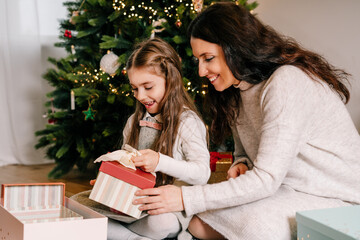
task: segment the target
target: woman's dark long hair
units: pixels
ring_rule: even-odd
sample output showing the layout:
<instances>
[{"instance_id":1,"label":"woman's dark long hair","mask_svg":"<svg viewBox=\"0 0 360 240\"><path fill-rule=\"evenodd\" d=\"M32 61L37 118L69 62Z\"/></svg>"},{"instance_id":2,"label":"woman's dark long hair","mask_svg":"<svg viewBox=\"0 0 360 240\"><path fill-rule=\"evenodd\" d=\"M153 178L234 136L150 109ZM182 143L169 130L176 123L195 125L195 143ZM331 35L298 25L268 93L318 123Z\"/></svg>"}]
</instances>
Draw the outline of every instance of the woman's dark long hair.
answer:
<instances>
[{"instance_id":1,"label":"woman's dark long hair","mask_svg":"<svg viewBox=\"0 0 360 240\"><path fill-rule=\"evenodd\" d=\"M313 79L319 79L326 82L330 86L341 96L345 103L349 102L350 94L344 83L347 82L348 73L336 68L330 64L320 55L302 48L295 40L281 35L269 26L266 26L241 5L237 5L231 2L222 2L211 5L207 8L192 21L188 29L189 37L198 38L208 42L217 44L222 47L227 64L232 73L236 79L253 84L257 84L268 79L276 69L283 65L292 65L301 69ZM212 138L215 143L220 143L226 135L230 134L230 127L234 124L239 113L241 99L239 90L233 87L231 87L221 92L216 91L213 86L209 83L209 91L206 105L208 106L213 121L211 125L211 133Z\"/></svg>"}]
</instances>

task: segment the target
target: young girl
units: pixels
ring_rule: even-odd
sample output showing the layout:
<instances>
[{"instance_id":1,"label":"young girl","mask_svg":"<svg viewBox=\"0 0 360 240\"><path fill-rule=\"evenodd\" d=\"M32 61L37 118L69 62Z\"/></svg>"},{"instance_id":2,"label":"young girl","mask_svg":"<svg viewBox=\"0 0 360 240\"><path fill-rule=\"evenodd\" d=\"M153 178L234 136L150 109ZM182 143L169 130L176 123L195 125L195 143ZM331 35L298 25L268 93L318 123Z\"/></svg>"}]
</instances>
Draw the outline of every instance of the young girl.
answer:
<instances>
[{"instance_id":1,"label":"young girl","mask_svg":"<svg viewBox=\"0 0 360 240\"><path fill-rule=\"evenodd\" d=\"M189 184L206 184L210 175L209 160L209 153L207 147L207 134L205 126L198 113L191 99L183 86L181 68L181 62L175 50L166 42L156 37L143 42L138 45L128 60L127 67L128 76L137 102L135 113L129 118L123 132L123 144L128 144L139 150L142 155L133 159L135 166L142 168L145 172L156 172L156 186L170 184L183 185L180 181ZM140 235L155 239L161 239L169 237L175 237L182 228L186 230L187 226L181 226L187 222L179 214L167 213L162 215L148 216L132 223L126 225L116 221L109 221L108 239L127 239L124 234L128 232L129 238L134 235L125 230L123 226Z\"/></svg>"}]
</instances>

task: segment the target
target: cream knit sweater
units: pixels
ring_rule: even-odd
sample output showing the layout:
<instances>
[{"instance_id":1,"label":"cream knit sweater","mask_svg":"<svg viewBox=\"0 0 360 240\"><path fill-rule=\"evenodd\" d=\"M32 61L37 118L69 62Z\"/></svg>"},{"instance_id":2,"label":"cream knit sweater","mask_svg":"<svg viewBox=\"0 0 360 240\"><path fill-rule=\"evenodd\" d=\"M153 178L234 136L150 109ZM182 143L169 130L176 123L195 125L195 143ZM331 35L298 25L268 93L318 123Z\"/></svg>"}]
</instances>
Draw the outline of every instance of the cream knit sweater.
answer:
<instances>
[{"instance_id":1,"label":"cream knit sweater","mask_svg":"<svg viewBox=\"0 0 360 240\"><path fill-rule=\"evenodd\" d=\"M247 217L243 213L248 204L257 202L257 206L261 206L261 201L269 201L266 208L271 208L270 198L275 198L282 188L290 189L291 194L283 200L281 211L287 212L288 218L294 218L296 210L317 208L316 201L322 202L321 206L328 207L334 206L332 199L337 200L336 205L347 202L360 204L360 137L345 107L338 94L322 81L315 81L310 78L301 70L293 66L283 66L274 72L272 76L266 81L254 86L248 90L241 92L241 105L240 112L234 132L236 162L247 161L253 168L245 174L225 182L210 185L182 187L182 191L185 210L188 215L214 210L198 215L206 222L229 239L248 239L245 237L241 238L234 228L238 227L241 221L247 221ZM258 215L265 218L266 213L262 212ZM229 225L225 227L221 220L226 221ZM302 206L295 204L300 198ZM294 205L288 204L295 197ZM253 231L261 231L261 226ZM227 211L222 209L231 207ZM240 211L237 206L242 206Z\"/></svg>"}]
</instances>

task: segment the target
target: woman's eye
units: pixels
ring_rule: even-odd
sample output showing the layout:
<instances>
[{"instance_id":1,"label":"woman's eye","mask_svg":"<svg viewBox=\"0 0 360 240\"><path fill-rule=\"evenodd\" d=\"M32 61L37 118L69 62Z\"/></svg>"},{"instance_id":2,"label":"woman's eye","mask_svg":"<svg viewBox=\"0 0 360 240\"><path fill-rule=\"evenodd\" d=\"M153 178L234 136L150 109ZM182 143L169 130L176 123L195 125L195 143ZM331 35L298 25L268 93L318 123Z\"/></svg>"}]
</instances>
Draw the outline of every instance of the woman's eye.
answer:
<instances>
[{"instance_id":1,"label":"woman's eye","mask_svg":"<svg viewBox=\"0 0 360 240\"><path fill-rule=\"evenodd\" d=\"M135 92L138 90L135 88L133 88L132 91Z\"/></svg>"},{"instance_id":2,"label":"woman's eye","mask_svg":"<svg viewBox=\"0 0 360 240\"><path fill-rule=\"evenodd\" d=\"M151 87L145 87L146 90L151 90L153 88Z\"/></svg>"},{"instance_id":3,"label":"woman's eye","mask_svg":"<svg viewBox=\"0 0 360 240\"><path fill-rule=\"evenodd\" d=\"M205 60L206 62L210 62L214 57L214 56L210 57L205 58Z\"/></svg>"}]
</instances>

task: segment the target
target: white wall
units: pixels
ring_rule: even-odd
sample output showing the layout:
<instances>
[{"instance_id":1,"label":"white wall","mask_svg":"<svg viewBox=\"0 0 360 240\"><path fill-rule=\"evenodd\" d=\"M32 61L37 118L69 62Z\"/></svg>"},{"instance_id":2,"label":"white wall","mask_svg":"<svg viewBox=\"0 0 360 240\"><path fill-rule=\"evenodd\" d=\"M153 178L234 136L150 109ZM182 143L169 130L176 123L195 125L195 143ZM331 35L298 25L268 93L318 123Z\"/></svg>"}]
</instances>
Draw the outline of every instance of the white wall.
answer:
<instances>
[{"instance_id":1,"label":"white wall","mask_svg":"<svg viewBox=\"0 0 360 240\"><path fill-rule=\"evenodd\" d=\"M260 4L254 11L261 20L283 34L294 38L303 46L322 55L332 64L343 69L352 75L350 80L351 84L350 89L351 97L347 107L358 130L360 133L360 31L360 0L345 0L341 1L335 0L256 0Z\"/></svg>"},{"instance_id":2,"label":"white wall","mask_svg":"<svg viewBox=\"0 0 360 240\"><path fill-rule=\"evenodd\" d=\"M56 41L59 33L59 18L64 18L66 14L66 10L62 5L63 0L0 0L0 109L2 114L0 116L0 166L10 164L34 164L48 162L41 150L35 150L34 146L38 142L34 134L37 130L43 129L47 120L42 117L45 111L44 104L46 100L45 95L50 89L49 85L41 76L45 71L49 64L46 60L48 56L52 56L59 57L65 54L63 49L57 49L53 47L54 42Z\"/></svg>"}]
</instances>

